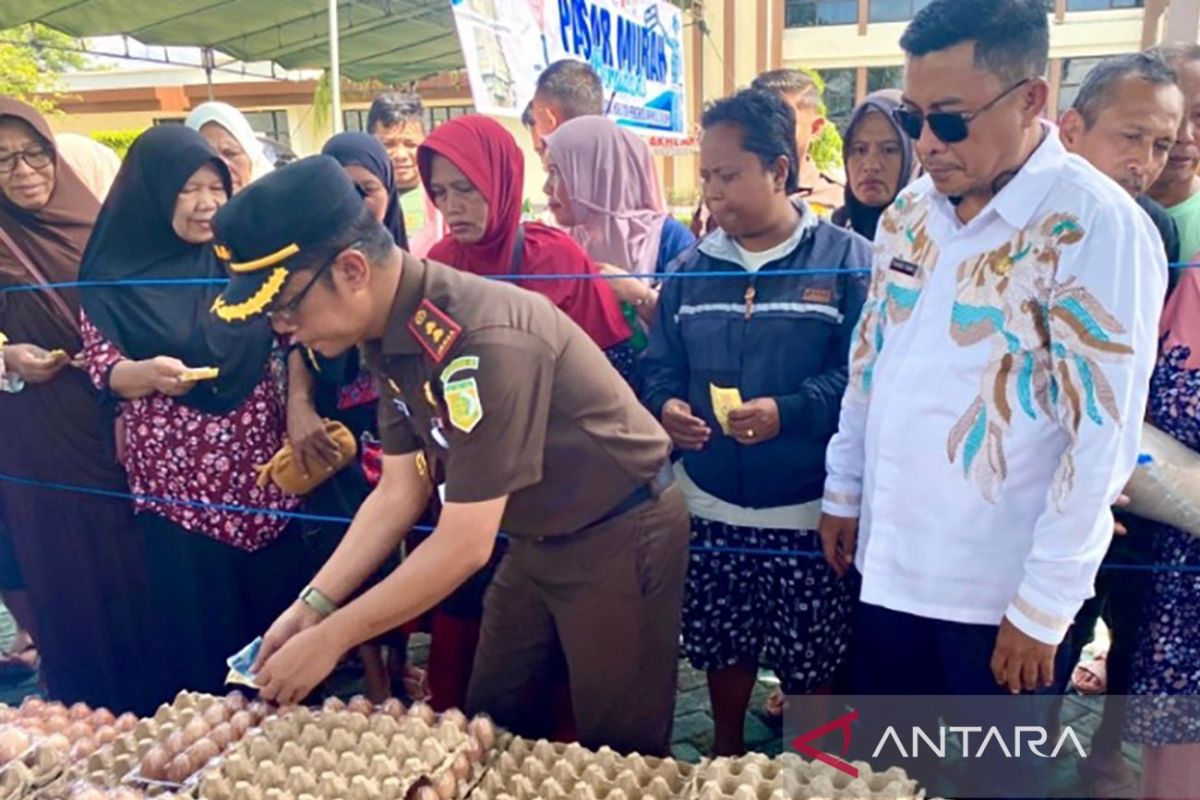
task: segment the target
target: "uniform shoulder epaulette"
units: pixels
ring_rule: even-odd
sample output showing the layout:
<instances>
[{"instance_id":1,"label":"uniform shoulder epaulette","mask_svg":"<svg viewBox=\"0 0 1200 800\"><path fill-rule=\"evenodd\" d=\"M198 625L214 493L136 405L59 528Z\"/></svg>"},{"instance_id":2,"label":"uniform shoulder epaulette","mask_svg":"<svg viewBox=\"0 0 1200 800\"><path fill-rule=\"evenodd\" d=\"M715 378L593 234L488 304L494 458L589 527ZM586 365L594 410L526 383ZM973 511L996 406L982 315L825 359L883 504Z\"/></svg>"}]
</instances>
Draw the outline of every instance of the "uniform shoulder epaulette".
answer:
<instances>
[{"instance_id":1,"label":"uniform shoulder epaulette","mask_svg":"<svg viewBox=\"0 0 1200 800\"><path fill-rule=\"evenodd\" d=\"M436 363L441 363L450 351L454 343L461 334L463 327L445 312L428 299L423 299L406 325L408 331Z\"/></svg>"}]
</instances>

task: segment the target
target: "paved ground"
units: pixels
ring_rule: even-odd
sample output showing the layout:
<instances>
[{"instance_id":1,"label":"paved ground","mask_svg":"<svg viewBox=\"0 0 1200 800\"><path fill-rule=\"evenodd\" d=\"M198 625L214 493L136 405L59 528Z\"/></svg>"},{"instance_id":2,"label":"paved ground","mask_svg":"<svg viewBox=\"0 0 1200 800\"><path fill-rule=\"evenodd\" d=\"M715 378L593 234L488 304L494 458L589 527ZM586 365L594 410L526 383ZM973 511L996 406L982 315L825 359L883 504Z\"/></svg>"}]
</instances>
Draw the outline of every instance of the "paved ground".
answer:
<instances>
[{"instance_id":1,"label":"paved ground","mask_svg":"<svg viewBox=\"0 0 1200 800\"><path fill-rule=\"evenodd\" d=\"M689 761L695 761L708 754L712 743L712 720L704 676L681 661L679 674L678 693L672 750L675 757ZM1064 724L1070 724L1078 734L1085 748L1090 748L1090 738L1099 720L1100 698L1066 697L1061 719ZM782 732L765 723L757 713L747 714L745 732L747 744L752 749L772 756L783 749ZM1054 765L1054 783L1059 797L1089 797L1076 776L1073 763L1064 760ZM37 691L36 681L31 678L17 683L0 683L0 702L17 705L24 696ZM757 684L750 708L758 710L773 688L771 678L764 676ZM0 648L6 647L14 629L10 615L0 605ZM414 636L410 646L413 663L423 664L427 654L427 639L423 636ZM1138 747L1126 745L1124 755L1136 772L1138 768ZM1137 797L1136 789L1132 785L1118 797ZM953 796L952 787L937 787L943 796Z\"/></svg>"}]
</instances>

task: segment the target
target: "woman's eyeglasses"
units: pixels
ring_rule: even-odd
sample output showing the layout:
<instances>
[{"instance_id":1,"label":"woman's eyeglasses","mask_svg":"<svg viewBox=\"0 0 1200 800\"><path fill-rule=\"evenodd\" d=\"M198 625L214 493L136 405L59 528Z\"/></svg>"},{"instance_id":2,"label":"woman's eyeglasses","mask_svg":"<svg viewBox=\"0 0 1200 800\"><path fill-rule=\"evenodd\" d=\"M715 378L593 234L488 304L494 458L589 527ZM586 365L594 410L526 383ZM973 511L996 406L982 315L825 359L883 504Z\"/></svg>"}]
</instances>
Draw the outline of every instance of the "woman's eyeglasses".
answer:
<instances>
[{"instance_id":1,"label":"woman's eyeglasses","mask_svg":"<svg viewBox=\"0 0 1200 800\"><path fill-rule=\"evenodd\" d=\"M934 136L944 143L951 144L963 141L969 137L969 124L976 118L993 107L1010 94L1031 81L1033 78L1026 78L1011 86L988 103L973 112L932 112L928 114L900 107L893 110L892 115L897 125L914 141L920 138L923 126L927 123Z\"/></svg>"},{"instance_id":2,"label":"woman's eyeglasses","mask_svg":"<svg viewBox=\"0 0 1200 800\"><path fill-rule=\"evenodd\" d=\"M30 149L14 152L0 157L0 174L6 175L12 173L17 168L18 158L32 169L41 169L50 164L53 158L53 151L42 147L36 147Z\"/></svg>"}]
</instances>

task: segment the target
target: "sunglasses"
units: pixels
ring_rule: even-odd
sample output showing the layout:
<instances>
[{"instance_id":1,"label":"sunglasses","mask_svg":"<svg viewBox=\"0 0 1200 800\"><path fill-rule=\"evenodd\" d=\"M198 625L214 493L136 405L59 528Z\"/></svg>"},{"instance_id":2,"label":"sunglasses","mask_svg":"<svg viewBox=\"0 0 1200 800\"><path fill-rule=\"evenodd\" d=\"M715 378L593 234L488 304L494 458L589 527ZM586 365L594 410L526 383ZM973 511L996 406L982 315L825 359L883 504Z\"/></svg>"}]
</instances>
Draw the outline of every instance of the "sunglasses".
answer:
<instances>
[{"instance_id":1,"label":"sunglasses","mask_svg":"<svg viewBox=\"0 0 1200 800\"><path fill-rule=\"evenodd\" d=\"M935 137L946 144L954 144L966 140L969 135L969 124L976 118L990 109L1019 88L1032 81L1032 78L1026 78L1011 86L992 100L973 112L933 112L929 114L901 107L894 109L891 114L897 125L914 141L920 138L923 127L927 124Z\"/></svg>"}]
</instances>

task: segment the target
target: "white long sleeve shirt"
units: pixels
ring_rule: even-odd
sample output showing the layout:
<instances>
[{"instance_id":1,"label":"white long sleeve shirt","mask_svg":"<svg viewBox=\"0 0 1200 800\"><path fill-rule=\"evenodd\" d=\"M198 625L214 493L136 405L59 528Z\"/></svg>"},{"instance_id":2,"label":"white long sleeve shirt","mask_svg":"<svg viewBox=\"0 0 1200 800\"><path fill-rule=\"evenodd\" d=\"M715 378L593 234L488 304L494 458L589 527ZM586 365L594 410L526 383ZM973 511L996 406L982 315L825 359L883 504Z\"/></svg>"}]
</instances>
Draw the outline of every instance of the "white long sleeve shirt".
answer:
<instances>
[{"instance_id":1,"label":"white long sleeve shirt","mask_svg":"<svg viewBox=\"0 0 1200 800\"><path fill-rule=\"evenodd\" d=\"M837 433L828 448L824 512L860 520L856 565L863 576L861 601L902 612L947 621L996 625L1005 616L1024 633L1046 643L1059 644L1091 587L1112 535L1111 507L1135 465L1167 276L1163 245L1150 220L1123 190L1061 145L1056 129L1050 125L1044 141L1010 183L969 224L960 223L952 204L925 177L907 188L881 219L875 246L872 285L851 349L850 378Z\"/></svg>"}]
</instances>

